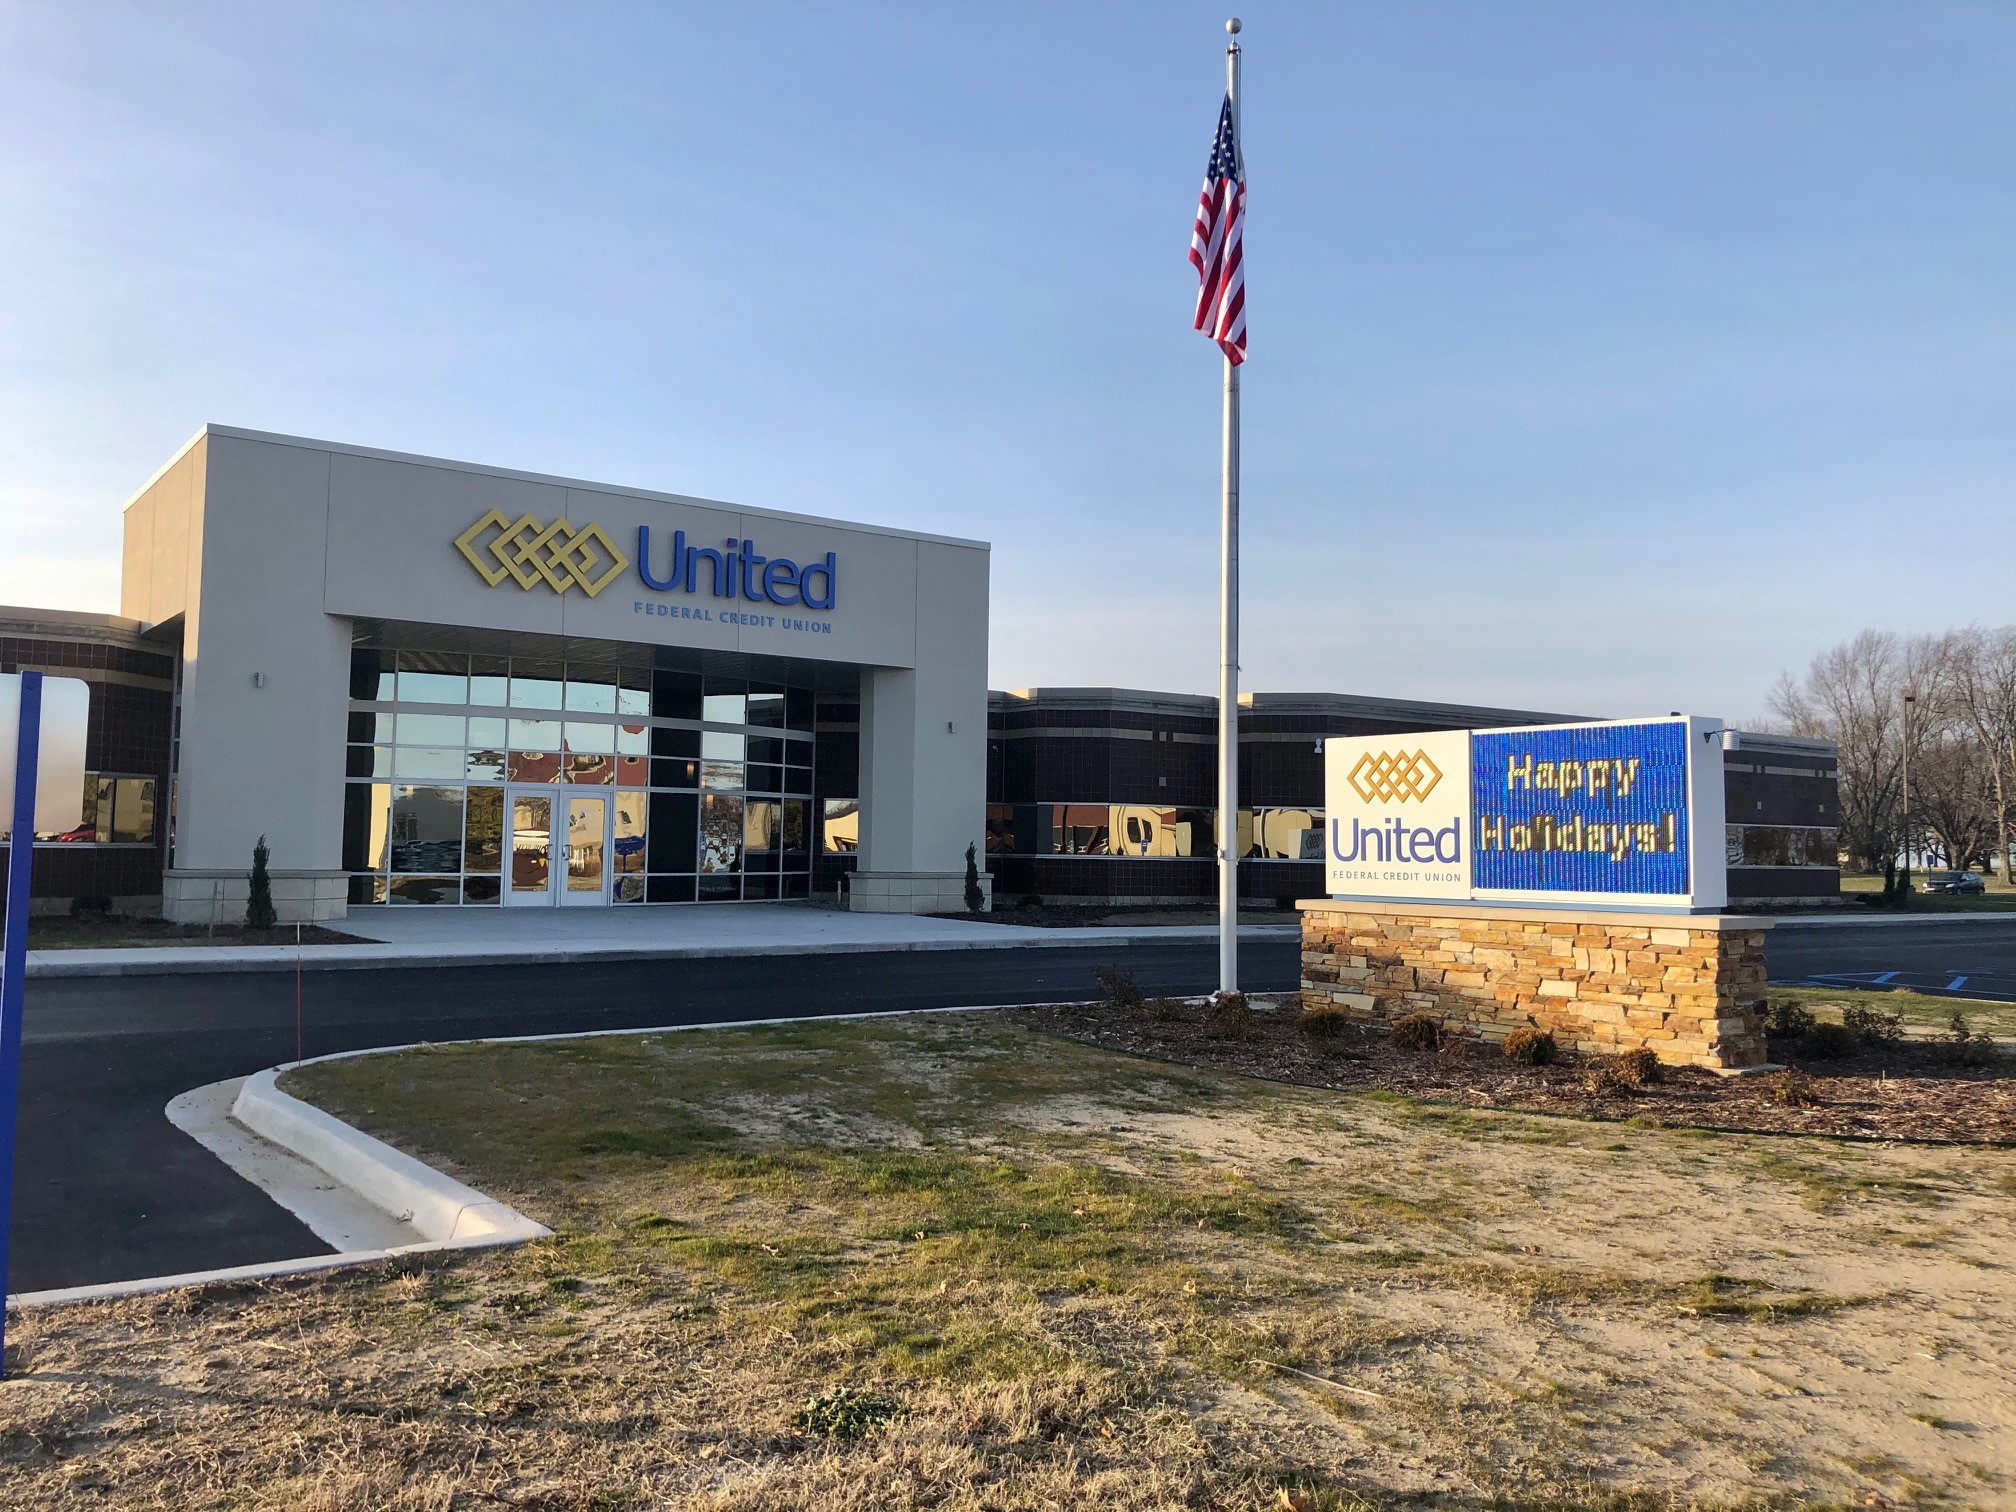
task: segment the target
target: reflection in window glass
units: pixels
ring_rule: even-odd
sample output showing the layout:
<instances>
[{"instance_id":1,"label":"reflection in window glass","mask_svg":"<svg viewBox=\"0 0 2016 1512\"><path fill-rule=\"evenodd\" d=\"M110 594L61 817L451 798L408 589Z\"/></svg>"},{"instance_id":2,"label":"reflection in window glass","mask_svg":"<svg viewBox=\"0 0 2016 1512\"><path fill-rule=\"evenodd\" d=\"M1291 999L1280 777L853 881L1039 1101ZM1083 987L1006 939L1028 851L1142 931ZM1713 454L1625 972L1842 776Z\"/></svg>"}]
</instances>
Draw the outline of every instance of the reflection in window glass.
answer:
<instances>
[{"instance_id":1,"label":"reflection in window glass","mask_svg":"<svg viewBox=\"0 0 2016 1512\"><path fill-rule=\"evenodd\" d=\"M564 729L564 749L570 752L613 754L615 747L615 725L568 721Z\"/></svg>"},{"instance_id":2,"label":"reflection in window glass","mask_svg":"<svg viewBox=\"0 0 2016 1512\"><path fill-rule=\"evenodd\" d=\"M801 800L785 800L781 806L781 824L780 845L785 854L800 857L796 863L801 869L805 864L804 857L808 850L806 818L807 804Z\"/></svg>"},{"instance_id":3,"label":"reflection in window glass","mask_svg":"<svg viewBox=\"0 0 2016 1512\"><path fill-rule=\"evenodd\" d=\"M1254 854L1266 859L1322 861L1322 814L1319 809L1259 809Z\"/></svg>"},{"instance_id":4,"label":"reflection in window glass","mask_svg":"<svg viewBox=\"0 0 2016 1512\"><path fill-rule=\"evenodd\" d=\"M534 783L554 783L559 781L562 758L558 752L514 752L508 757L508 775L511 782Z\"/></svg>"},{"instance_id":5,"label":"reflection in window glass","mask_svg":"<svg viewBox=\"0 0 2016 1512\"><path fill-rule=\"evenodd\" d=\"M497 876L473 876L466 879L463 886L463 901L468 904L497 904L501 897L501 878Z\"/></svg>"},{"instance_id":6,"label":"reflection in window glass","mask_svg":"<svg viewBox=\"0 0 2016 1512\"><path fill-rule=\"evenodd\" d=\"M704 873L731 873L740 870L743 831L743 799L716 793L706 793L701 800L700 835L700 870Z\"/></svg>"},{"instance_id":7,"label":"reflection in window glass","mask_svg":"<svg viewBox=\"0 0 2016 1512\"><path fill-rule=\"evenodd\" d=\"M465 704L468 696L467 657L457 653L415 651L399 651L398 656L397 700L406 703Z\"/></svg>"},{"instance_id":8,"label":"reflection in window glass","mask_svg":"<svg viewBox=\"0 0 2016 1512\"><path fill-rule=\"evenodd\" d=\"M115 843L145 843L153 840L155 825L155 781L151 778L122 778L117 779L115 803L112 819L111 838Z\"/></svg>"},{"instance_id":9,"label":"reflection in window glass","mask_svg":"<svg viewBox=\"0 0 2016 1512\"><path fill-rule=\"evenodd\" d=\"M746 724L747 695L741 691L729 692L714 691L719 679L708 678L708 690L703 699L702 718L708 722L739 725Z\"/></svg>"},{"instance_id":10,"label":"reflection in window glass","mask_svg":"<svg viewBox=\"0 0 2016 1512\"><path fill-rule=\"evenodd\" d=\"M704 790L727 791L740 791L744 788L745 770L743 763L737 762L707 760L701 763L700 785Z\"/></svg>"},{"instance_id":11,"label":"reflection in window glass","mask_svg":"<svg viewBox=\"0 0 2016 1512\"><path fill-rule=\"evenodd\" d=\"M390 823L390 786L385 784L359 784L346 787L343 839L343 866L347 871L384 870L387 864Z\"/></svg>"},{"instance_id":12,"label":"reflection in window glass","mask_svg":"<svg viewBox=\"0 0 2016 1512\"><path fill-rule=\"evenodd\" d=\"M563 780L570 783L607 785L614 781L614 757L601 754L587 754L570 752L566 755Z\"/></svg>"},{"instance_id":13,"label":"reflection in window glass","mask_svg":"<svg viewBox=\"0 0 2016 1512\"><path fill-rule=\"evenodd\" d=\"M569 711L612 714L616 712L615 672L613 668L605 670L588 667L569 666L565 687L565 706Z\"/></svg>"},{"instance_id":14,"label":"reflection in window glass","mask_svg":"<svg viewBox=\"0 0 2016 1512\"><path fill-rule=\"evenodd\" d=\"M501 718L478 717L468 720L467 741L470 746L479 748L504 747L507 743L507 721Z\"/></svg>"},{"instance_id":15,"label":"reflection in window glass","mask_svg":"<svg viewBox=\"0 0 2016 1512\"><path fill-rule=\"evenodd\" d=\"M858 799L824 799L822 821L823 848L829 852L853 853L859 849L860 820Z\"/></svg>"},{"instance_id":16,"label":"reflection in window glass","mask_svg":"<svg viewBox=\"0 0 2016 1512\"><path fill-rule=\"evenodd\" d=\"M744 817L744 844L747 851L767 853L778 849L780 818L778 803L770 800L748 799L745 804Z\"/></svg>"},{"instance_id":17,"label":"reflection in window glass","mask_svg":"<svg viewBox=\"0 0 2016 1512\"><path fill-rule=\"evenodd\" d=\"M392 790L390 847L392 871L402 873L439 873L459 870L463 839L463 791L460 787L395 785Z\"/></svg>"},{"instance_id":18,"label":"reflection in window glass","mask_svg":"<svg viewBox=\"0 0 2016 1512\"><path fill-rule=\"evenodd\" d=\"M392 748L385 746L353 746L348 748L346 775L355 778L389 778L392 774Z\"/></svg>"},{"instance_id":19,"label":"reflection in window glass","mask_svg":"<svg viewBox=\"0 0 2016 1512\"><path fill-rule=\"evenodd\" d=\"M397 748L394 759L394 776L407 779L456 779L465 775L465 758L460 746L452 749L405 747Z\"/></svg>"},{"instance_id":20,"label":"reflection in window glass","mask_svg":"<svg viewBox=\"0 0 2016 1512\"><path fill-rule=\"evenodd\" d=\"M561 726L558 721L514 719L509 722L508 748L515 751L532 751L557 752L561 747Z\"/></svg>"},{"instance_id":21,"label":"reflection in window glass","mask_svg":"<svg viewBox=\"0 0 2016 1512\"><path fill-rule=\"evenodd\" d=\"M705 731L701 736L701 754L705 759L738 762L745 760L747 740L743 735L714 731Z\"/></svg>"},{"instance_id":22,"label":"reflection in window glass","mask_svg":"<svg viewBox=\"0 0 2016 1512\"><path fill-rule=\"evenodd\" d=\"M650 715L650 674L647 668L626 667L620 670L616 709L619 714L646 716Z\"/></svg>"},{"instance_id":23,"label":"reflection in window glass","mask_svg":"<svg viewBox=\"0 0 2016 1512\"><path fill-rule=\"evenodd\" d=\"M561 664L517 659L512 665L510 685L510 703L511 707L558 710L563 706L563 685Z\"/></svg>"},{"instance_id":24,"label":"reflection in window glass","mask_svg":"<svg viewBox=\"0 0 2016 1512\"><path fill-rule=\"evenodd\" d=\"M646 754L649 748L649 730L641 725L615 727L615 749L619 754L640 756Z\"/></svg>"},{"instance_id":25,"label":"reflection in window glass","mask_svg":"<svg viewBox=\"0 0 2016 1512\"><path fill-rule=\"evenodd\" d=\"M394 877L391 882L388 900L393 904L436 905L458 903L461 889L460 878L453 876L436 877Z\"/></svg>"},{"instance_id":26,"label":"reflection in window glass","mask_svg":"<svg viewBox=\"0 0 2016 1512\"><path fill-rule=\"evenodd\" d=\"M467 789L467 810L463 870L472 873L501 873L503 821L503 789L495 786L472 786Z\"/></svg>"},{"instance_id":27,"label":"reflection in window glass","mask_svg":"<svg viewBox=\"0 0 2016 1512\"><path fill-rule=\"evenodd\" d=\"M750 726L779 729L785 724L784 693L781 688L766 688L752 685L747 702L746 723Z\"/></svg>"},{"instance_id":28,"label":"reflection in window glass","mask_svg":"<svg viewBox=\"0 0 2016 1512\"><path fill-rule=\"evenodd\" d=\"M1106 805L1071 804L1051 806L1051 849L1053 853L1079 855L1106 855L1111 853L1108 809Z\"/></svg>"},{"instance_id":29,"label":"reflection in window glass","mask_svg":"<svg viewBox=\"0 0 2016 1512\"><path fill-rule=\"evenodd\" d=\"M616 795L613 825L614 869L618 874L643 873L645 862L648 795L642 791L620 792Z\"/></svg>"},{"instance_id":30,"label":"reflection in window glass","mask_svg":"<svg viewBox=\"0 0 2016 1512\"><path fill-rule=\"evenodd\" d=\"M465 719L455 716L402 713L396 717L396 744L413 746L461 747L465 739Z\"/></svg>"},{"instance_id":31,"label":"reflection in window glass","mask_svg":"<svg viewBox=\"0 0 2016 1512\"><path fill-rule=\"evenodd\" d=\"M471 657L469 702L475 706L504 707L508 702L508 661L505 657L479 656Z\"/></svg>"}]
</instances>

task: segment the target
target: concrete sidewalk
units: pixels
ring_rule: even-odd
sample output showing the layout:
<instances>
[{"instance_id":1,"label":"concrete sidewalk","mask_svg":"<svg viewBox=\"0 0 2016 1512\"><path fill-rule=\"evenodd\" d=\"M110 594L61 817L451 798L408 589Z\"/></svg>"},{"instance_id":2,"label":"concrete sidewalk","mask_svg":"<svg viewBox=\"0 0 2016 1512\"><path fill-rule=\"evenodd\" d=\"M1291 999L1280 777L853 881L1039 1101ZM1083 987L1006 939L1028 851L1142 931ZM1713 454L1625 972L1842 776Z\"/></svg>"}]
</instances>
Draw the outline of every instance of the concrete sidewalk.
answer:
<instances>
[{"instance_id":1,"label":"concrete sidewalk","mask_svg":"<svg viewBox=\"0 0 2016 1512\"><path fill-rule=\"evenodd\" d=\"M303 946L298 953L299 968L313 971L428 966L476 966L735 956L1089 946L1142 941L1216 938L1215 925L1049 929L957 919L858 913L794 905L705 904L679 908L547 909L357 908L340 927L373 943ZM292 971L297 965L297 949L291 943L268 946L202 946L30 951L26 975L37 978ZM1246 925L1241 940L1292 939L1299 933L1296 925Z\"/></svg>"},{"instance_id":2,"label":"concrete sidewalk","mask_svg":"<svg viewBox=\"0 0 2016 1512\"><path fill-rule=\"evenodd\" d=\"M1903 913L1879 912L1852 906L1824 914L1789 914L1775 916L1776 927L1781 929L1809 927L1830 928L1861 926L1871 927L1940 924L2004 925L2016 929L2016 910L2005 912L1984 911Z\"/></svg>"}]
</instances>

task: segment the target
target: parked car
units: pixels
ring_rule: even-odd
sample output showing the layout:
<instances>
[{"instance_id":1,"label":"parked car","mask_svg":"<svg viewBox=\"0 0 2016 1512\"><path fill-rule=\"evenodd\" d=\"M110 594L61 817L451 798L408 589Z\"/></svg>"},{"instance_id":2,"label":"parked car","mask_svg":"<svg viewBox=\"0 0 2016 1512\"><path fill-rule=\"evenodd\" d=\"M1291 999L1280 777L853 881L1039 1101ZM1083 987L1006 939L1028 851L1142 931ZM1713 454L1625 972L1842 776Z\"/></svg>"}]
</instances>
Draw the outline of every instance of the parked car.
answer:
<instances>
[{"instance_id":1,"label":"parked car","mask_svg":"<svg viewBox=\"0 0 2016 1512\"><path fill-rule=\"evenodd\" d=\"M1968 871L1949 871L1933 871L1926 875L1923 891L1927 894L1985 894L1985 882L1981 874Z\"/></svg>"}]
</instances>

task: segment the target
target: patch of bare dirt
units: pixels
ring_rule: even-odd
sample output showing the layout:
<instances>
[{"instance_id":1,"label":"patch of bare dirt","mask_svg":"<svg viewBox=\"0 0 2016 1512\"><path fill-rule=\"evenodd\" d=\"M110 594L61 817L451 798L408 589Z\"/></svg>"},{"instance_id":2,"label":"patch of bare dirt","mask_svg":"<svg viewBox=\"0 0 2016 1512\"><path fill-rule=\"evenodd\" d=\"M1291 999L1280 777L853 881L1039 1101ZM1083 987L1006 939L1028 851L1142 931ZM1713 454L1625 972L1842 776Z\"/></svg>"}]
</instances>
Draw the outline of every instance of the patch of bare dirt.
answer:
<instances>
[{"instance_id":1,"label":"patch of bare dirt","mask_svg":"<svg viewBox=\"0 0 2016 1512\"><path fill-rule=\"evenodd\" d=\"M1660 1083L1622 1087L1604 1074L1609 1057L1567 1054L1550 1066L1517 1066L1488 1043L1452 1036L1436 1051L1407 1050L1394 1044L1384 1024L1349 1024L1332 1036L1313 1037L1297 1030L1298 1004L1289 996L1254 1013L1250 1030L1235 1037L1214 1033L1201 1003L1168 1003L1157 1015L1107 1002L1019 1009L1025 1022L1084 1043L1214 1069L1320 1088L1388 1092L1482 1109L1521 1110L1671 1127L1974 1144L2016 1144L2016 1058L2002 1051L1919 1039L1865 1047L1843 1059L1802 1061L1797 1040L1773 1040L1771 1054L1786 1070L1727 1077L1692 1068L1665 1067Z\"/></svg>"}]
</instances>

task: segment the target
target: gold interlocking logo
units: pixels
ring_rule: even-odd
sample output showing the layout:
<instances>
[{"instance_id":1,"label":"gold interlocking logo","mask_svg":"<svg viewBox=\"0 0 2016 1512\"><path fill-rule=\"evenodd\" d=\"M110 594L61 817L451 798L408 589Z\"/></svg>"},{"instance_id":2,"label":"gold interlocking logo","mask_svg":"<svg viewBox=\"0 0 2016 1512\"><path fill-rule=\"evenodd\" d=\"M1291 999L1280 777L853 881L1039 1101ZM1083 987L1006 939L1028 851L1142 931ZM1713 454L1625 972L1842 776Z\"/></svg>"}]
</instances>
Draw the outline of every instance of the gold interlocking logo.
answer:
<instances>
[{"instance_id":1,"label":"gold interlocking logo","mask_svg":"<svg viewBox=\"0 0 2016 1512\"><path fill-rule=\"evenodd\" d=\"M1366 754L1352 767L1347 779L1354 790L1367 802L1405 801L1410 798L1424 802L1443 776L1424 750L1413 752Z\"/></svg>"},{"instance_id":2,"label":"gold interlocking logo","mask_svg":"<svg viewBox=\"0 0 2016 1512\"><path fill-rule=\"evenodd\" d=\"M630 560L600 526L592 522L578 529L563 517L545 525L530 512L514 519L494 507L453 541L455 546L492 588L509 579L528 591L542 581L559 594L577 586L593 598L628 567Z\"/></svg>"}]
</instances>

